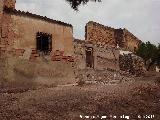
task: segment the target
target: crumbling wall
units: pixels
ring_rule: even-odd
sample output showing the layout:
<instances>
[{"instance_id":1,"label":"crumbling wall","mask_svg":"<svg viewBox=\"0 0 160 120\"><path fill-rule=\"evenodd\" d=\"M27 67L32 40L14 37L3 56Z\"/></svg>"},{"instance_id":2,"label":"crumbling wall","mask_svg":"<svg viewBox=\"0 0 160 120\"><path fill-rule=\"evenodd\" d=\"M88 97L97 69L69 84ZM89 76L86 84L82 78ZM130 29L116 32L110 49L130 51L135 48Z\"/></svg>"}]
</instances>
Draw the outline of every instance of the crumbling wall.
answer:
<instances>
[{"instance_id":1,"label":"crumbling wall","mask_svg":"<svg viewBox=\"0 0 160 120\"><path fill-rule=\"evenodd\" d=\"M86 51L87 47L92 47L93 49L94 68L94 69L101 70L110 69L115 70L119 70L119 50L111 47L106 46L108 45L98 44L98 43L96 44L88 43L88 41L75 40L74 44L76 60L77 65L78 69L85 69L86 67Z\"/></svg>"},{"instance_id":2,"label":"crumbling wall","mask_svg":"<svg viewBox=\"0 0 160 120\"><path fill-rule=\"evenodd\" d=\"M74 45L75 50L75 54L76 62L75 60L76 66L76 75L78 80L82 81L93 82L97 83L101 82L106 84L111 83L118 83L122 81L133 81L135 76L141 76L146 71L144 65L143 59L133 54L129 51L123 51L119 49L111 47L109 47L109 46L99 42L95 44L87 41L75 40ZM87 68L86 65L86 58L85 49L88 47L93 47L94 55L94 68Z\"/></svg>"},{"instance_id":3,"label":"crumbling wall","mask_svg":"<svg viewBox=\"0 0 160 120\"><path fill-rule=\"evenodd\" d=\"M75 83L73 65L74 59L73 52L73 33L71 25L62 25L66 23L61 22L57 23L49 18L44 18L48 20L40 19L43 17L32 14L14 10L12 11L8 10L4 10L4 13L2 17L2 25L1 38L0 51L1 61L6 61L1 65L4 69L3 73L5 73L3 79L8 82L28 80L28 79L39 84L43 83L46 84L50 84L55 83L60 84ZM42 54L44 53L39 53L36 49L36 36L37 32L42 32L52 34L52 52L47 55Z\"/></svg>"},{"instance_id":4,"label":"crumbling wall","mask_svg":"<svg viewBox=\"0 0 160 120\"><path fill-rule=\"evenodd\" d=\"M125 72L125 73L134 75L139 76L143 75L145 72L146 71L143 59L131 53L127 54L124 54L120 55L119 62L120 60L119 64L120 66L120 70Z\"/></svg>"},{"instance_id":5,"label":"crumbling wall","mask_svg":"<svg viewBox=\"0 0 160 120\"><path fill-rule=\"evenodd\" d=\"M106 26L102 25L98 23L94 22L90 21L92 22L88 22L86 26L86 31L85 36L87 41L91 41L95 43L100 43L105 44L109 46L115 47L119 47L124 50L128 50L134 52L138 47L141 42L139 39L126 29L116 29Z\"/></svg>"},{"instance_id":6,"label":"crumbling wall","mask_svg":"<svg viewBox=\"0 0 160 120\"><path fill-rule=\"evenodd\" d=\"M114 32L114 28L108 27L102 25L91 21L92 22L87 23L86 28L86 40L88 41L97 42L95 43L100 42L102 43L105 44L112 46L115 46L115 41Z\"/></svg>"},{"instance_id":7,"label":"crumbling wall","mask_svg":"<svg viewBox=\"0 0 160 120\"><path fill-rule=\"evenodd\" d=\"M16 0L2 0L0 1L4 1L4 6L10 8L15 9L15 6Z\"/></svg>"},{"instance_id":8,"label":"crumbling wall","mask_svg":"<svg viewBox=\"0 0 160 120\"><path fill-rule=\"evenodd\" d=\"M1 3L1 7L0 5L1 10L1 14L0 19L1 17L0 26L1 30L0 33L0 61L1 61L0 65L1 73L0 80L2 81L6 81L9 71L10 70L6 68L9 68L9 64L11 63L9 63L7 58L10 56L11 51L13 47L12 48L13 42L13 37L12 39L13 35L12 37L13 34L11 34L8 36L9 33L12 33L12 29L10 30L8 29L10 26L12 22L11 18L12 17L4 13L3 9L4 7L4 1L2 0Z\"/></svg>"},{"instance_id":9,"label":"crumbling wall","mask_svg":"<svg viewBox=\"0 0 160 120\"><path fill-rule=\"evenodd\" d=\"M79 82L80 85L82 83L91 84L89 83L94 84L119 84L117 83L125 82L134 81L134 76L130 75L127 74L127 75L122 72L123 71L119 71L115 72L117 71L107 70L90 70L92 69L88 70L86 69L84 70L80 70L78 75L77 78Z\"/></svg>"},{"instance_id":10,"label":"crumbling wall","mask_svg":"<svg viewBox=\"0 0 160 120\"><path fill-rule=\"evenodd\" d=\"M75 40L74 44L75 52L75 64L76 68L75 73L77 80L78 81L82 81L80 80L86 81L103 82L108 83L114 80L115 80L114 76L119 74L119 50L111 47L106 46L108 45L99 44L101 43L94 44L90 42L82 40ZM87 47L92 47L93 49L93 51L94 67L89 68L89 67L86 66L86 51ZM120 79L115 79L119 81ZM118 76L116 77L118 78Z\"/></svg>"},{"instance_id":11,"label":"crumbling wall","mask_svg":"<svg viewBox=\"0 0 160 120\"><path fill-rule=\"evenodd\" d=\"M105 46L107 47L103 46L99 46L101 47L97 47L96 54L96 60L97 58L96 62L97 61L96 65L96 69L103 70L109 69L117 71L119 70L119 50L114 48L109 47Z\"/></svg>"},{"instance_id":12,"label":"crumbling wall","mask_svg":"<svg viewBox=\"0 0 160 120\"><path fill-rule=\"evenodd\" d=\"M20 81L20 79L25 78L26 80L27 81L32 80L33 83L45 85L49 85L54 84L54 85L67 84L71 84L75 83L75 78L74 74L73 63L66 63L66 61L59 61L51 62L46 60L46 62L43 61L39 62L31 62L27 60L20 59L16 59L17 62L15 62L13 67L14 73L14 77Z\"/></svg>"},{"instance_id":13,"label":"crumbling wall","mask_svg":"<svg viewBox=\"0 0 160 120\"><path fill-rule=\"evenodd\" d=\"M125 49L130 51L135 52L136 49L138 49L138 47L141 43L141 41L130 32L126 29L124 29L124 39L125 43L124 41L125 47Z\"/></svg>"},{"instance_id":14,"label":"crumbling wall","mask_svg":"<svg viewBox=\"0 0 160 120\"><path fill-rule=\"evenodd\" d=\"M28 49L28 48L36 50L36 36L37 32L41 32L45 33L52 34L52 52L54 52L57 50L64 51L64 54L68 56L72 56L73 54L73 37L72 28L70 27L65 26L51 23L43 21L44 20L33 19L29 17L26 16L12 15L14 29L14 33L15 33L17 37L15 40L14 48L18 48L19 49L23 48L24 49Z\"/></svg>"},{"instance_id":15,"label":"crumbling wall","mask_svg":"<svg viewBox=\"0 0 160 120\"><path fill-rule=\"evenodd\" d=\"M75 41L74 39L74 47L75 61L75 65L77 70L81 70L80 69L82 70L86 68L86 56L85 49L86 49L85 45L85 41L84 40L80 40L76 39Z\"/></svg>"}]
</instances>

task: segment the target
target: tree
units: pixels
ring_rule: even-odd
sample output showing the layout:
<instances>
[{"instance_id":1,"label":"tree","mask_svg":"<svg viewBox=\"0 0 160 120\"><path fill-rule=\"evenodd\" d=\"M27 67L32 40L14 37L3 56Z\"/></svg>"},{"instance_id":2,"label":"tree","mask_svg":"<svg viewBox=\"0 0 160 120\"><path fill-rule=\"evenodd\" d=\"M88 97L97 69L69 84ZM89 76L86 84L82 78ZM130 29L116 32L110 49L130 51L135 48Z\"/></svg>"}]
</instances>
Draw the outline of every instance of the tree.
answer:
<instances>
[{"instance_id":1,"label":"tree","mask_svg":"<svg viewBox=\"0 0 160 120\"><path fill-rule=\"evenodd\" d=\"M154 66L154 64L159 66L160 64L160 44L157 46L153 44L149 43L151 42L145 42L147 43L143 43L141 44L136 52L136 54L144 59L146 67L147 66L148 66L147 69L148 71L153 64Z\"/></svg>"},{"instance_id":2,"label":"tree","mask_svg":"<svg viewBox=\"0 0 160 120\"><path fill-rule=\"evenodd\" d=\"M146 54L146 48L147 50L146 45L145 43L142 43L139 47L137 51L136 50L136 54L144 59L145 63L145 66L148 59L149 59Z\"/></svg>"},{"instance_id":3,"label":"tree","mask_svg":"<svg viewBox=\"0 0 160 120\"><path fill-rule=\"evenodd\" d=\"M160 45L159 43L158 47L157 60L156 59L157 63L157 64L160 68Z\"/></svg>"},{"instance_id":4,"label":"tree","mask_svg":"<svg viewBox=\"0 0 160 120\"><path fill-rule=\"evenodd\" d=\"M97 2L101 2L101 0L66 0L71 6L73 9L77 11L79 6L82 4L85 4L89 2L90 1Z\"/></svg>"}]
</instances>

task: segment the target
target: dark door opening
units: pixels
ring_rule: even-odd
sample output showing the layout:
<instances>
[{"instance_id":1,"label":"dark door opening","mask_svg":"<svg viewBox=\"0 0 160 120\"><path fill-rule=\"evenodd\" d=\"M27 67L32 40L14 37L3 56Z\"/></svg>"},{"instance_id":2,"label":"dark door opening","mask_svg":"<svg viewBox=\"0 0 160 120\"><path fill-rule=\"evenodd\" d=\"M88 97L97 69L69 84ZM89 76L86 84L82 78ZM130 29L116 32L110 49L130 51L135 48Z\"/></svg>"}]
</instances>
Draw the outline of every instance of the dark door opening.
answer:
<instances>
[{"instance_id":1,"label":"dark door opening","mask_svg":"<svg viewBox=\"0 0 160 120\"><path fill-rule=\"evenodd\" d=\"M92 47L88 47L87 49L86 47L86 67L93 68L94 68L94 61L93 52L93 48Z\"/></svg>"},{"instance_id":2,"label":"dark door opening","mask_svg":"<svg viewBox=\"0 0 160 120\"><path fill-rule=\"evenodd\" d=\"M37 35L37 51L42 52L45 54L47 54L51 52L52 50L52 35L46 33L38 32Z\"/></svg>"}]
</instances>

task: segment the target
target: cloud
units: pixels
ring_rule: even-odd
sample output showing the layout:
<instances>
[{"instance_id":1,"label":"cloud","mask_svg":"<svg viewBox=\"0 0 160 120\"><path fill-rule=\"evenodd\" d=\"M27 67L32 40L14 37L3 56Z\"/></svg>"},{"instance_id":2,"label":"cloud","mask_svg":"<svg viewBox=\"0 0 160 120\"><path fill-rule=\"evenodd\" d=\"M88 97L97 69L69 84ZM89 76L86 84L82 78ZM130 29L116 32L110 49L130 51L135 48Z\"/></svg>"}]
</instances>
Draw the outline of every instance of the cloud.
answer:
<instances>
[{"instance_id":1,"label":"cloud","mask_svg":"<svg viewBox=\"0 0 160 120\"><path fill-rule=\"evenodd\" d=\"M72 24L74 27L74 37L82 39L84 39L85 30L85 26L87 22L91 20L94 21L98 22L107 26L109 26L117 28L121 27L122 28L126 28L134 34L140 39L145 42L147 41L151 41L152 43L156 44L160 43L160 17L158 11L160 11L160 0L104 0L100 3L89 2L88 4L80 6L78 12L74 11L70 6L65 0L17 0L16 8L22 10L27 11L45 16L49 17L53 19L58 20Z\"/></svg>"}]
</instances>

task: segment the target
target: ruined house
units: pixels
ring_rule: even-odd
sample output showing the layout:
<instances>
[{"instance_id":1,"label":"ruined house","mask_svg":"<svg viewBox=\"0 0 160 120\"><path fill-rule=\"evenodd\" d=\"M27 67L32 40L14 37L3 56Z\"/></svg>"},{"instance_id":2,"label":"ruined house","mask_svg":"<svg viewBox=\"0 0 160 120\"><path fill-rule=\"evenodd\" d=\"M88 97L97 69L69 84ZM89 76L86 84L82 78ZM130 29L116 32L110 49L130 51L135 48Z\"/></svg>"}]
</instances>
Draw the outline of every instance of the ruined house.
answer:
<instances>
[{"instance_id":1,"label":"ruined house","mask_svg":"<svg viewBox=\"0 0 160 120\"><path fill-rule=\"evenodd\" d=\"M76 71L75 73L77 78L81 81L94 81L99 82L104 81L107 83L112 81L116 78L114 78L114 74L118 74L119 72L119 50L110 46L106 45L99 44L95 44L91 42L88 41L75 39L74 43L75 51L75 64L77 73Z\"/></svg>"},{"instance_id":2,"label":"ruined house","mask_svg":"<svg viewBox=\"0 0 160 120\"><path fill-rule=\"evenodd\" d=\"M1 75L2 79L11 79L15 80L20 73L22 77L37 78L34 80L43 82L47 78L48 80L54 78L58 81L65 82L66 79L71 81L67 81L68 83L72 81L73 76L72 65L74 61L73 55L74 51L73 42L73 29L72 25L59 21L53 20L49 18L38 15L32 13L20 11L15 9L16 0L0 0L0 30L1 28L0 35L0 53L1 63L1 67L4 68L4 64L6 69L0 69L4 75ZM46 81L49 82L51 81Z\"/></svg>"},{"instance_id":3,"label":"ruined house","mask_svg":"<svg viewBox=\"0 0 160 120\"><path fill-rule=\"evenodd\" d=\"M0 66L0 79L6 81L22 81L22 80L36 83L37 84L68 84L75 83L78 79L89 80L100 80L111 81L116 79L116 77L120 79L119 73L122 69L123 64L120 65L120 50L128 50L134 52L138 47L141 41L126 29L116 29L102 25L98 23L90 21L86 26L85 40L78 40L73 38L73 29L72 25L59 21L53 20L49 18L38 15L32 13L20 11L15 9L16 0L0 0Z\"/></svg>"},{"instance_id":4,"label":"ruined house","mask_svg":"<svg viewBox=\"0 0 160 120\"><path fill-rule=\"evenodd\" d=\"M74 51L76 56L76 60L78 72L79 76L84 80L89 80L104 81L104 80L108 82L114 80L117 75L120 79L121 78L119 73L122 71L128 73L126 74L139 75L144 72L143 71L144 69L143 60L140 58L130 54L125 56L121 55L121 51L130 51L130 53L134 53L135 51L141 43L141 41L126 29L116 29L91 21L86 24L85 31L85 40L81 40L75 39L74 45L75 49Z\"/></svg>"}]
</instances>

